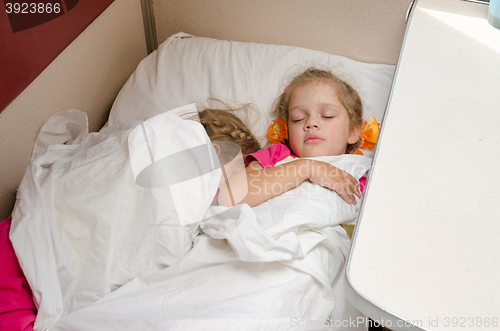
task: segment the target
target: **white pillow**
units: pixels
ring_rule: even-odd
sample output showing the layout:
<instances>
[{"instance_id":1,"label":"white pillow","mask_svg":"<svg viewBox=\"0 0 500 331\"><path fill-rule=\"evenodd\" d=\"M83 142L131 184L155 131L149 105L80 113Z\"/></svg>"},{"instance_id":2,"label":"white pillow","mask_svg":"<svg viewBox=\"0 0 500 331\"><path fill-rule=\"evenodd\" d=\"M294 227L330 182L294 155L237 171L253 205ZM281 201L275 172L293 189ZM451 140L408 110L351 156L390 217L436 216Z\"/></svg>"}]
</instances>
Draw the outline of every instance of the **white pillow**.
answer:
<instances>
[{"instance_id":1,"label":"white pillow","mask_svg":"<svg viewBox=\"0 0 500 331\"><path fill-rule=\"evenodd\" d=\"M242 112L236 113L251 130L264 147L266 141L265 136L267 128L274 117L271 113L274 101L293 77L311 66L329 70L352 85L359 93L364 104L364 119L376 118L379 123L382 121L391 87L395 66L391 65L358 62L351 59L322 52L296 47L228 41L197 37L180 32L170 37L160 45L158 49L143 60L117 96L110 113L109 125L135 120L145 120L151 113L167 111L191 103L196 103L199 110L209 106L211 102L206 100L213 98L223 101L229 106L236 107L246 103L254 104L257 110L247 116Z\"/></svg>"}]
</instances>

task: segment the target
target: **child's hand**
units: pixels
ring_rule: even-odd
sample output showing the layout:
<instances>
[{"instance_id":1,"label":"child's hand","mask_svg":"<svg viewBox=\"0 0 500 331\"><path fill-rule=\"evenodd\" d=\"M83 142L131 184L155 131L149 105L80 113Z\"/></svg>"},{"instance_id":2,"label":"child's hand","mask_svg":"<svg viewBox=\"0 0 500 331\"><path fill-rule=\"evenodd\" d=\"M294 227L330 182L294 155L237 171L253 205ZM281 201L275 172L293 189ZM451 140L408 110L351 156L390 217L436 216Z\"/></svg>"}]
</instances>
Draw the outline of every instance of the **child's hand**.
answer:
<instances>
[{"instance_id":1,"label":"child's hand","mask_svg":"<svg viewBox=\"0 0 500 331\"><path fill-rule=\"evenodd\" d=\"M310 181L324 187L334 191L346 201L347 203L356 204L355 195L359 198L361 197L361 193L359 190L359 184L357 180L348 173L340 169L325 162L317 161L313 161L309 178Z\"/></svg>"}]
</instances>

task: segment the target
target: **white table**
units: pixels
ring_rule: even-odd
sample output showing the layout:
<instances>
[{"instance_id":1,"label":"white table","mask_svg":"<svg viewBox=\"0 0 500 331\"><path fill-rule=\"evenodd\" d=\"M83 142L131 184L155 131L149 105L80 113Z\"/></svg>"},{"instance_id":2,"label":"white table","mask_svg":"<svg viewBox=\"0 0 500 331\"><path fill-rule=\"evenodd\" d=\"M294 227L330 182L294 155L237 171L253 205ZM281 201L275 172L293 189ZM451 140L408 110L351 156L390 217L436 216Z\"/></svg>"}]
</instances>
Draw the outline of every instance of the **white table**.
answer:
<instances>
[{"instance_id":1,"label":"white table","mask_svg":"<svg viewBox=\"0 0 500 331\"><path fill-rule=\"evenodd\" d=\"M458 0L418 0L411 14L388 107L375 157L374 166L354 238L347 274L351 289L349 298L362 312L377 320L383 319L391 330L425 329L436 330L500 330L500 69L500 31L486 23L488 5ZM413 320L413 326L404 323Z\"/></svg>"}]
</instances>

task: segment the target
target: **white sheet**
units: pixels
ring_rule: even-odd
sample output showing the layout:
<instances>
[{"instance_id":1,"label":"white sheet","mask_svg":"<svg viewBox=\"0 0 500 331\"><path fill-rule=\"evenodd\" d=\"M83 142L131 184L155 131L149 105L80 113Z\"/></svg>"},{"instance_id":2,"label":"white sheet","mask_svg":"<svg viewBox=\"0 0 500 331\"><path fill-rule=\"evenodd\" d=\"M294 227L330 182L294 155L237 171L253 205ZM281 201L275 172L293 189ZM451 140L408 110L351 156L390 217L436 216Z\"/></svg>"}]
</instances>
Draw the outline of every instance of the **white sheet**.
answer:
<instances>
[{"instance_id":1,"label":"white sheet","mask_svg":"<svg viewBox=\"0 0 500 331\"><path fill-rule=\"evenodd\" d=\"M293 323L309 323L323 324L332 312L339 313L331 318L338 321L355 320L361 315L346 303L343 291L343 278L339 277L332 283L336 292L321 285L308 274L277 262L246 262L239 259L226 241L214 239L204 234L198 238L192 251L176 266L134 280L91 306L75 312L60 319L51 330L108 330L112 329L137 330L294 330ZM325 243L317 246L308 256L334 264L343 261L343 254L338 249ZM348 330L363 330L362 326Z\"/></svg>"},{"instance_id":2,"label":"white sheet","mask_svg":"<svg viewBox=\"0 0 500 331\"><path fill-rule=\"evenodd\" d=\"M330 317L337 321L356 319L360 314L349 305L344 294L343 271L349 247L349 239L338 223L355 219L358 207L347 205L334 193L309 183L254 208L244 205L209 212L214 216L181 227L167 189L146 189L136 184L129 154L128 136L141 122L110 126L99 133L88 134L84 128L77 130L72 125L66 126L71 133L86 136L69 138L59 129L64 127L64 112L50 120L41 132L38 141L47 141L51 127L58 128L60 142L37 150L20 186L12 223L11 240L22 267L31 286L39 310L35 326L36 330L159 330L277 330L294 329L293 324L322 323ZM186 187L184 194L205 202L187 207L205 209L213 198L220 174ZM371 160L360 156L347 155L328 159L358 178L369 168ZM180 137L182 123L174 119L175 115L165 113L159 126L151 128ZM207 137L204 130L185 121L193 129L185 140L179 138L177 143L184 144L194 135L200 139L185 146L194 146ZM74 123L75 111L68 111L67 123ZM199 223L206 234L197 237ZM82 142L75 145L62 145L66 141Z\"/></svg>"}]
</instances>

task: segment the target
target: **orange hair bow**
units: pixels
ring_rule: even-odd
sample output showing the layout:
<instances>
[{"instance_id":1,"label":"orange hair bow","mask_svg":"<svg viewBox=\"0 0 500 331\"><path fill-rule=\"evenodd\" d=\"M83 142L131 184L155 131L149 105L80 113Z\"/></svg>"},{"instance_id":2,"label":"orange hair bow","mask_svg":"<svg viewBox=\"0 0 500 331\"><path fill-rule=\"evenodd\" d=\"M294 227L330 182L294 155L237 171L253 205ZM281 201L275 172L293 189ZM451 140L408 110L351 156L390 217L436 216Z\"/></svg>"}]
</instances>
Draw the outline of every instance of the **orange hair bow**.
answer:
<instances>
[{"instance_id":1,"label":"orange hair bow","mask_svg":"<svg viewBox=\"0 0 500 331\"><path fill-rule=\"evenodd\" d=\"M373 116L368 122L364 120L360 135L361 139L361 144L358 148L353 154L363 155L361 149L372 149L375 145L377 143L380 129L379 124Z\"/></svg>"},{"instance_id":2,"label":"orange hair bow","mask_svg":"<svg viewBox=\"0 0 500 331\"><path fill-rule=\"evenodd\" d=\"M288 138L287 123L281 118L277 118L269 125L266 136L271 145L282 143Z\"/></svg>"}]
</instances>

